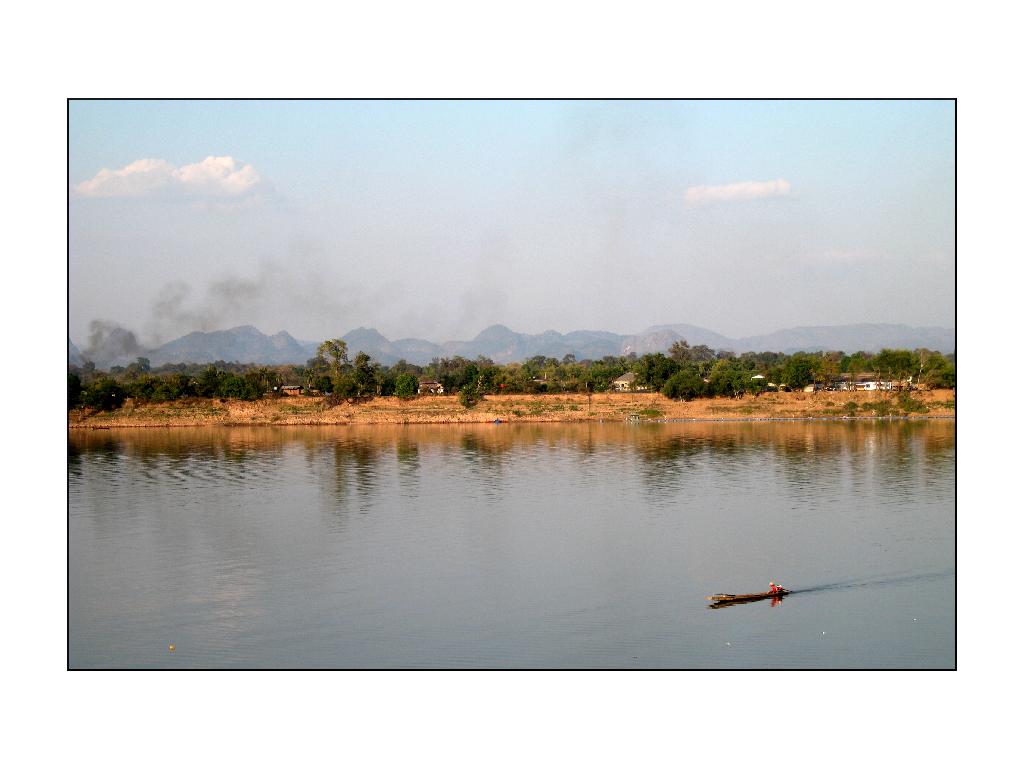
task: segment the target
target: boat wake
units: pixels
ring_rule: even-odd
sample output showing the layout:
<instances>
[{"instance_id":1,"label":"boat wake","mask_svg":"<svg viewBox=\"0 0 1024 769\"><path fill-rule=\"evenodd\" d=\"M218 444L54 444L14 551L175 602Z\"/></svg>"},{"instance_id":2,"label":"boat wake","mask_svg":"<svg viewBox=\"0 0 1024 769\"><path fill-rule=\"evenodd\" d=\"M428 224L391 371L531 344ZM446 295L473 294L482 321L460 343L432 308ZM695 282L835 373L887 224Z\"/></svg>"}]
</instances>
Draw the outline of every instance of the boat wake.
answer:
<instances>
[{"instance_id":1,"label":"boat wake","mask_svg":"<svg viewBox=\"0 0 1024 769\"><path fill-rule=\"evenodd\" d=\"M924 574L891 576L831 583L806 587L790 588L790 594L807 593L878 587L932 581L955 576L955 570L951 569L944 571Z\"/></svg>"}]
</instances>

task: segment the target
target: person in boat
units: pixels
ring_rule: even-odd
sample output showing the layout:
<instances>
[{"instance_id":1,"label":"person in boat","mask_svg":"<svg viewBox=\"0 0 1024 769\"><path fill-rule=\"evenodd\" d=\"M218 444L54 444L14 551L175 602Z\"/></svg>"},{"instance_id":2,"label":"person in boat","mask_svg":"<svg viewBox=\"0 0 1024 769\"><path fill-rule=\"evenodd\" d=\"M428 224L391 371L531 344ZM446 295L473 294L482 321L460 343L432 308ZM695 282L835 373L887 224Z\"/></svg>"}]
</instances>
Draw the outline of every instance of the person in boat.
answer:
<instances>
[{"instance_id":1,"label":"person in boat","mask_svg":"<svg viewBox=\"0 0 1024 769\"><path fill-rule=\"evenodd\" d=\"M777 585L773 582L770 582L770 588L769 592L774 593L782 592L783 588L781 585Z\"/></svg>"}]
</instances>

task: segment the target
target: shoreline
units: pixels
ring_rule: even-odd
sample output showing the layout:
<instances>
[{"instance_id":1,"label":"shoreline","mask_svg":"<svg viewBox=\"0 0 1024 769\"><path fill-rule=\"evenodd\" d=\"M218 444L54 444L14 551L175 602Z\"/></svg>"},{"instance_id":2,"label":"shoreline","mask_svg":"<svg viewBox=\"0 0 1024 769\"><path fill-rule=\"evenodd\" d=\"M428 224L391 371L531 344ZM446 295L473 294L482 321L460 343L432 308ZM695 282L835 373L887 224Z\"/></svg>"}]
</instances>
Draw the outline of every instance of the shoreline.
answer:
<instances>
[{"instance_id":1,"label":"shoreline","mask_svg":"<svg viewBox=\"0 0 1024 769\"><path fill-rule=\"evenodd\" d=\"M955 419L955 391L949 390L911 392L912 401L901 400L898 393L864 392L768 393L758 396L702 398L689 401L673 401L657 393L601 393L590 396L578 394L488 395L470 410L463 407L455 396L423 396L408 400L385 396L361 403L327 406L322 397L285 397L256 401L203 399L151 404L128 403L110 413L78 409L68 412L68 430L96 430L116 428L176 428L194 426L311 426L460 424L579 423L673 423L843 421Z\"/></svg>"}]
</instances>

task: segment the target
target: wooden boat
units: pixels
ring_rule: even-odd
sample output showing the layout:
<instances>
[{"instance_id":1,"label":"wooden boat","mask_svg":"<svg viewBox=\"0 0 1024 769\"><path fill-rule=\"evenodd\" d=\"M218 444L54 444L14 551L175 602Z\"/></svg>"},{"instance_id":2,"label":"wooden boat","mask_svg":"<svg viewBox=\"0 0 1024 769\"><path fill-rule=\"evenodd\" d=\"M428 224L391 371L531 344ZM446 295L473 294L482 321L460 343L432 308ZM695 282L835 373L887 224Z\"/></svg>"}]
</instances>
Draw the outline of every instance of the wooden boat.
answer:
<instances>
[{"instance_id":1,"label":"wooden boat","mask_svg":"<svg viewBox=\"0 0 1024 769\"><path fill-rule=\"evenodd\" d=\"M772 598L779 598L789 594L792 592L784 588L774 592L770 592L750 594L715 594L706 598L706 600L713 601L713 606L718 606L756 601Z\"/></svg>"}]
</instances>

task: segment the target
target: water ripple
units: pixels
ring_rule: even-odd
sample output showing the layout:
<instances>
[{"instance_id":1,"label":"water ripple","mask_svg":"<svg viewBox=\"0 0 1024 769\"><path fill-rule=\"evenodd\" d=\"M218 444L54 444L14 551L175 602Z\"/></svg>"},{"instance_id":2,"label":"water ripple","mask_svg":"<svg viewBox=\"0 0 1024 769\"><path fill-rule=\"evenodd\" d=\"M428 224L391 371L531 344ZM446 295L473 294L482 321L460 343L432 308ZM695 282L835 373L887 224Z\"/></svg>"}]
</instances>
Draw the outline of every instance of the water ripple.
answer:
<instances>
[{"instance_id":1,"label":"water ripple","mask_svg":"<svg viewBox=\"0 0 1024 769\"><path fill-rule=\"evenodd\" d=\"M762 667L767 658L780 667L950 667L954 660L953 598L955 424L734 424L436 426L389 428L254 428L76 433L68 437L70 654L72 667ZM755 592L771 578L793 586L797 599L775 606L752 604L734 612L705 612L703 597L714 592Z\"/></svg>"}]
</instances>

